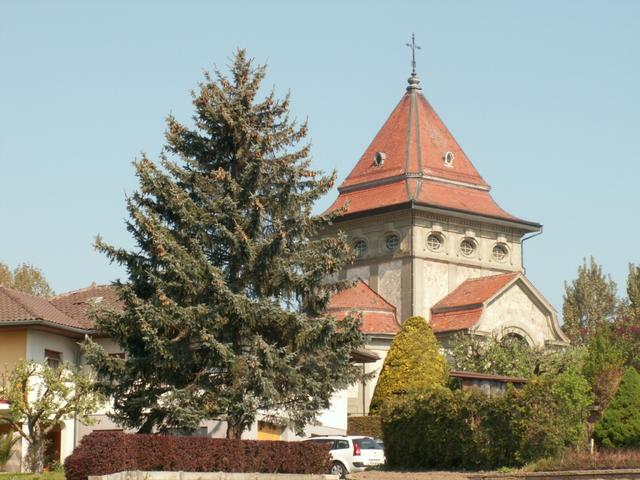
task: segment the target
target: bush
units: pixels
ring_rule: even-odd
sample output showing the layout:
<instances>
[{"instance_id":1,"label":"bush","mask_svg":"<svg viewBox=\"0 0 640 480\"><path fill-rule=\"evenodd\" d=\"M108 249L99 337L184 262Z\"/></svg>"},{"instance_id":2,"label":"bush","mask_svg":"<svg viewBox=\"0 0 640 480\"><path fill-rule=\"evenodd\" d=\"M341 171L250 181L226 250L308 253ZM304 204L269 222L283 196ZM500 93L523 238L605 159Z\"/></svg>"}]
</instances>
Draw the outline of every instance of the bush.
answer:
<instances>
[{"instance_id":1,"label":"bush","mask_svg":"<svg viewBox=\"0 0 640 480\"><path fill-rule=\"evenodd\" d=\"M120 432L93 432L83 438L80 444L65 461L66 480L86 480L89 475L103 475L128 470L154 471L229 472L289 473L313 474L325 473L329 470L330 460L327 445L296 442L235 440L225 439L213 439L200 437L127 434Z\"/></svg>"},{"instance_id":2,"label":"bush","mask_svg":"<svg viewBox=\"0 0 640 480\"><path fill-rule=\"evenodd\" d=\"M601 419L594 429L594 436L598 444L607 448L620 447L640 447L640 374L631 366L626 371L620 382L619 388L604 411Z\"/></svg>"},{"instance_id":3,"label":"bush","mask_svg":"<svg viewBox=\"0 0 640 480\"><path fill-rule=\"evenodd\" d=\"M384 403L396 396L431 387L444 385L447 381L446 362L443 356L439 352L439 346L431 328L423 317L411 317L403 323L401 331L394 337L389 351L386 357L371 400L370 409L371 414L378 414L382 408Z\"/></svg>"},{"instance_id":4,"label":"bush","mask_svg":"<svg viewBox=\"0 0 640 480\"><path fill-rule=\"evenodd\" d=\"M591 394L586 379L568 373L553 379L537 379L521 389L509 388L505 394L488 397L476 390L450 390L440 387L404 396L386 404L382 414L383 433L387 462L391 467L410 468L494 468L502 466L519 466L540 458L557 455L567 447L581 444L585 439L586 418L591 401Z\"/></svg>"},{"instance_id":5,"label":"bush","mask_svg":"<svg viewBox=\"0 0 640 480\"><path fill-rule=\"evenodd\" d=\"M381 417L376 415L371 415L367 416L352 416L348 417L347 435L359 435L368 436L376 438L382 438L382 428Z\"/></svg>"}]
</instances>

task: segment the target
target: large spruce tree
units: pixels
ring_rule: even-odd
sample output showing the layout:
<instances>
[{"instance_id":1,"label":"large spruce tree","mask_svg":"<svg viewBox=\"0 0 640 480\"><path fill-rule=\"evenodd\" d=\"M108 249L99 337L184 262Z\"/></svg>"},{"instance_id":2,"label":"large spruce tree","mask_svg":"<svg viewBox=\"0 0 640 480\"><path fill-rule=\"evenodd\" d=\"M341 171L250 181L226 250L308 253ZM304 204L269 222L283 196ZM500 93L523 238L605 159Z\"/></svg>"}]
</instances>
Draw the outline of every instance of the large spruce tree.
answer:
<instances>
[{"instance_id":1,"label":"large spruce tree","mask_svg":"<svg viewBox=\"0 0 640 480\"><path fill-rule=\"evenodd\" d=\"M240 49L233 59L229 74L206 75L194 97L194 128L188 128L169 115L165 152L157 165L145 156L135 163L140 188L128 198L128 228L137 244L134 250L115 248L98 239L96 247L128 272L128 281L115 283L122 301L122 309L96 308L93 313L99 331L112 337L126 352L126 358L109 357L97 343L87 342L88 359L101 378L98 388L113 398L113 418L121 425L144 432L197 427L202 419L219 418L228 422L227 437L238 438L254 421L258 412L274 415L300 431L320 409L328 407L331 394L358 379L358 369L349 364L350 353L364 344L356 318L335 319L322 315L329 297L345 284L327 281L353 258L345 236L318 238L318 231L333 217L312 215L313 203L330 189L336 176L326 176L310 168L309 145L304 142L308 128L288 119L289 97L279 101L273 92L260 99L259 94L266 67L254 65Z\"/></svg>"}]
</instances>

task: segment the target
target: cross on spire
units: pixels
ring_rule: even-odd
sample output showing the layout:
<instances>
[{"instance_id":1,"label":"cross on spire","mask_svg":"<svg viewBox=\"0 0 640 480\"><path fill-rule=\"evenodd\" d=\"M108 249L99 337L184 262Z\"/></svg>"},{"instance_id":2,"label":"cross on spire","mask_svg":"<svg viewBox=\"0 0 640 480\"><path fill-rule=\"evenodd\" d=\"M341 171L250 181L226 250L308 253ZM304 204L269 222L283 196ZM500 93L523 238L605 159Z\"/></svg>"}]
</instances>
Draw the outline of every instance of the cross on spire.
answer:
<instances>
[{"instance_id":1,"label":"cross on spire","mask_svg":"<svg viewBox=\"0 0 640 480\"><path fill-rule=\"evenodd\" d=\"M415 53L416 49L421 49L421 47L415 44L415 34L413 33L412 32L411 43L406 43L406 47L407 45L412 51L412 76L416 76L416 66Z\"/></svg>"}]
</instances>

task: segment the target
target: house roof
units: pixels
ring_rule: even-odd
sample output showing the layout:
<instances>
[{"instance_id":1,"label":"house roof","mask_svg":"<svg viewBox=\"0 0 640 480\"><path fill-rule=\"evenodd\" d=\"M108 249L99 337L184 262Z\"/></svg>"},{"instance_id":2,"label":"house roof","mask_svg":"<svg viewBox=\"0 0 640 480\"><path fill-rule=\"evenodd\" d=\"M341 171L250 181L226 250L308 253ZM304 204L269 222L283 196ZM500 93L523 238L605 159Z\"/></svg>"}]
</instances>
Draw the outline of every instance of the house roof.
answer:
<instances>
[{"instance_id":1,"label":"house roof","mask_svg":"<svg viewBox=\"0 0 640 480\"><path fill-rule=\"evenodd\" d=\"M489 299L520 274L519 271L495 275L469 279L465 281L456 288L432 307L432 311L442 311L447 309L482 305L485 301Z\"/></svg>"},{"instance_id":2,"label":"house roof","mask_svg":"<svg viewBox=\"0 0 640 480\"><path fill-rule=\"evenodd\" d=\"M441 333L464 330L471 328L478 323L488 300L492 298L516 278L522 275L518 272L508 273L471 279L465 281L431 308L431 325L435 333Z\"/></svg>"},{"instance_id":3,"label":"house roof","mask_svg":"<svg viewBox=\"0 0 640 480\"><path fill-rule=\"evenodd\" d=\"M87 328L93 328L93 323L86 315L89 302L103 303L114 306L120 305L120 301L115 288L110 285L96 285L94 282L90 287L58 295L49 299L52 305Z\"/></svg>"},{"instance_id":4,"label":"house roof","mask_svg":"<svg viewBox=\"0 0 640 480\"><path fill-rule=\"evenodd\" d=\"M397 319L396 308L377 293L361 279L358 279L352 287L342 290L334 295L328 305L327 311L338 318L342 318L353 311L360 312L362 316L362 321L361 332L369 334L395 334L401 329Z\"/></svg>"},{"instance_id":5,"label":"house roof","mask_svg":"<svg viewBox=\"0 0 640 480\"><path fill-rule=\"evenodd\" d=\"M418 83L413 82L355 166L339 188L339 196L328 211L333 211L344 208L346 216L410 203L497 218L527 225L534 229L540 228L538 224L522 220L508 213L498 206L489 193L490 187L481 176L433 108L422 94ZM379 152L385 154L382 165L375 162L376 156ZM453 162L445 164L446 154L453 154Z\"/></svg>"},{"instance_id":6,"label":"house roof","mask_svg":"<svg viewBox=\"0 0 640 480\"><path fill-rule=\"evenodd\" d=\"M432 313L430 325L435 333L443 333L464 330L466 330L472 327L479 321L485 307L480 307L463 310L458 310L436 313Z\"/></svg>"},{"instance_id":7,"label":"house roof","mask_svg":"<svg viewBox=\"0 0 640 480\"><path fill-rule=\"evenodd\" d=\"M94 328L93 322L85 316L89 302L104 302L110 305L120 305L115 287L109 286L98 286L93 284L87 288L47 298L35 296L23 293L0 285L0 326L32 324L38 324L52 328L72 329L78 333L89 332Z\"/></svg>"},{"instance_id":8,"label":"house roof","mask_svg":"<svg viewBox=\"0 0 640 480\"><path fill-rule=\"evenodd\" d=\"M86 328L85 324L71 317L55 307L48 299L26 294L0 285L0 324L10 324L41 323L48 324L54 327L64 327L76 329L82 329Z\"/></svg>"}]
</instances>

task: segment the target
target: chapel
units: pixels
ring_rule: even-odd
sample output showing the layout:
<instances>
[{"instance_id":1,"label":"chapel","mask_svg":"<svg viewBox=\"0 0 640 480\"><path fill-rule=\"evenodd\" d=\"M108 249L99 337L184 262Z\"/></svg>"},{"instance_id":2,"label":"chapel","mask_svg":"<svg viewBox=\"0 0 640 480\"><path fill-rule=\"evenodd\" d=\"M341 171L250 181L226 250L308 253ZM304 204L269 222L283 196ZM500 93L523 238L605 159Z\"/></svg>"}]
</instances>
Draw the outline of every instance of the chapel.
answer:
<instances>
[{"instance_id":1,"label":"chapel","mask_svg":"<svg viewBox=\"0 0 640 480\"><path fill-rule=\"evenodd\" d=\"M523 241L542 232L541 224L519 218L502 209L491 196L490 187L464 152L425 97L414 65L406 91L384 124L338 189L339 195L328 210L344 212L325 232L332 235L341 230L347 234L357 255L357 260L341 272L341 278L355 280L353 287L334 295L328 311L339 317L354 309L361 313L370 349L381 357L379 362L362 366L364 370L379 371L391 340L405 319L418 315L427 319L445 350L452 336L459 332L483 335L494 335L499 339L512 335L536 347L552 347L566 345L569 341L560 328L555 309L525 276L523 265ZM349 396L350 414L366 414L376 380L352 389Z\"/></svg>"}]
</instances>

